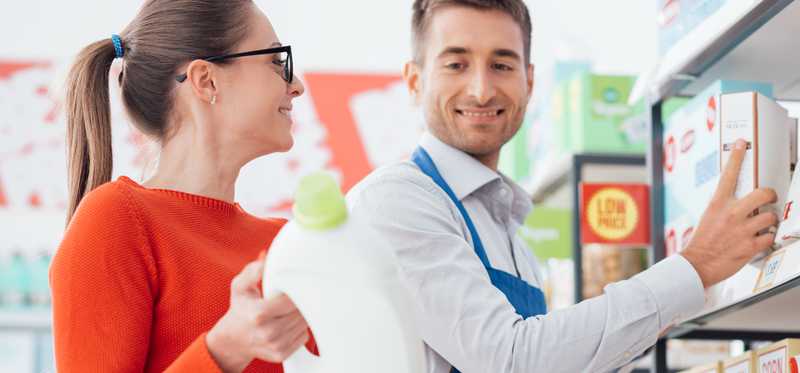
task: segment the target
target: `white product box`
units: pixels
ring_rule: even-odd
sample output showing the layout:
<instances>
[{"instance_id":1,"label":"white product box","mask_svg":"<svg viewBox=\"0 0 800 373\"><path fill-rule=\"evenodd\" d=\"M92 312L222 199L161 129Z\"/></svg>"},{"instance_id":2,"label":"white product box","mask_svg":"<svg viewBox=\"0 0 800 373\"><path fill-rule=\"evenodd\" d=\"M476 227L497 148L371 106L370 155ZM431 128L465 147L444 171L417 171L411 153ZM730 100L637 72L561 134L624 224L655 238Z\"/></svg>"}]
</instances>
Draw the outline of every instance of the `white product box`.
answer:
<instances>
[{"instance_id":1,"label":"white product box","mask_svg":"<svg viewBox=\"0 0 800 373\"><path fill-rule=\"evenodd\" d=\"M756 351L756 372L760 373L791 372L790 364L800 352L800 340L792 339L788 339Z\"/></svg>"},{"instance_id":2,"label":"white product box","mask_svg":"<svg viewBox=\"0 0 800 373\"><path fill-rule=\"evenodd\" d=\"M721 118L720 96L727 93L757 91L767 96L772 95L772 86L765 83L721 80L712 84L667 118L664 125L664 157L663 172L665 207L664 211L665 235L668 255L681 251L691 239L696 226L709 203L718 183L720 171L720 128Z\"/></svg>"},{"instance_id":3,"label":"white product box","mask_svg":"<svg viewBox=\"0 0 800 373\"><path fill-rule=\"evenodd\" d=\"M782 213L782 221L778 229L776 237L776 244L781 247L785 246L800 239L800 174L795 170L785 202Z\"/></svg>"},{"instance_id":4,"label":"white product box","mask_svg":"<svg viewBox=\"0 0 800 373\"><path fill-rule=\"evenodd\" d=\"M756 373L755 364L755 355L752 351L748 351L738 357L732 358L723 362L723 373Z\"/></svg>"},{"instance_id":5,"label":"white product box","mask_svg":"<svg viewBox=\"0 0 800 373\"><path fill-rule=\"evenodd\" d=\"M798 119L790 119L790 143L791 141L790 149L791 165L791 169L794 170L799 158L798 153Z\"/></svg>"},{"instance_id":6,"label":"white product box","mask_svg":"<svg viewBox=\"0 0 800 373\"><path fill-rule=\"evenodd\" d=\"M718 373L723 371L721 362L717 362L710 364L706 365L697 367L687 370L680 372L681 373Z\"/></svg>"},{"instance_id":7,"label":"white product box","mask_svg":"<svg viewBox=\"0 0 800 373\"><path fill-rule=\"evenodd\" d=\"M747 150L739 177L735 194L735 198L741 198L758 188L770 188L775 190L778 196L778 203L763 207L762 211L771 211L782 217L783 208L791 180L791 134L795 121L789 118L787 110L768 97L755 92L743 92L745 93L723 94L720 101L721 122L720 131L720 169L724 169L738 138L747 141Z\"/></svg>"}]
</instances>

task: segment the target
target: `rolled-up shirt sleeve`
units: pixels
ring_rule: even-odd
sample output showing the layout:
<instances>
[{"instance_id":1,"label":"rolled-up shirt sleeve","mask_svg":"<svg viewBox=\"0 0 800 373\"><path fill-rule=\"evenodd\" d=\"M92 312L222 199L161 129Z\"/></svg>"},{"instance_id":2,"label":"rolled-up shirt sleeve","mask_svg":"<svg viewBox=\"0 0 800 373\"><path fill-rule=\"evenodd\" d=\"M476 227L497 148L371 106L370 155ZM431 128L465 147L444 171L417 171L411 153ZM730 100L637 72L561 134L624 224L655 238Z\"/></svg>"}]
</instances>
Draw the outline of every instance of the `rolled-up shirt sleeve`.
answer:
<instances>
[{"instance_id":1,"label":"rolled-up shirt sleeve","mask_svg":"<svg viewBox=\"0 0 800 373\"><path fill-rule=\"evenodd\" d=\"M427 346L463 373L506 372L603 372L623 366L656 342L659 331L683 317L699 312L703 305L704 293L699 277L690 264L680 256L668 258L631 279L607 286L603 295L568 308L525 319L517 314L502 292L492 285L487 273L468 240L463 222L451 201L432 181L420 173L418 177L387 175L369 178L348 195L348 204L352 213L365 219L396 256L401 276L412 295L420 332ZM431 367L428 372L442 372Z\"/></svg>"}]
</instances>

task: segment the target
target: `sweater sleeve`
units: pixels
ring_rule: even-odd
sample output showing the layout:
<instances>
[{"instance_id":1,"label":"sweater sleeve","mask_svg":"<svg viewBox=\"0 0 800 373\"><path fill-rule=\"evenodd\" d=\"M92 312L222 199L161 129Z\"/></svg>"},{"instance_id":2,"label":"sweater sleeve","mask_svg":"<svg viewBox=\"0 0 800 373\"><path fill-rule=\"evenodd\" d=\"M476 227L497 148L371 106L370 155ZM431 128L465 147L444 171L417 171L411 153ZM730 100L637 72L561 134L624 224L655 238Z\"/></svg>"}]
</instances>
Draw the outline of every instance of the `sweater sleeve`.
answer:
<instances>
[{"instance_id":1,"label":"sweater sleeve","mask_svg":"<svg viewBox=\"0 0 800 373\"><path fill-rule=\"evenodd\" d=\"M53 326L55 357L58 372L141 372L146 369L155 299L158 295L158 277L154 260L140 221L126 190L117 184L108 183L89 193L80 204L67 229L50 267L50 281L53 303ZM207 351L203 334L173 362L169 371L221 372Z\"/></svg>"}]
</instances>

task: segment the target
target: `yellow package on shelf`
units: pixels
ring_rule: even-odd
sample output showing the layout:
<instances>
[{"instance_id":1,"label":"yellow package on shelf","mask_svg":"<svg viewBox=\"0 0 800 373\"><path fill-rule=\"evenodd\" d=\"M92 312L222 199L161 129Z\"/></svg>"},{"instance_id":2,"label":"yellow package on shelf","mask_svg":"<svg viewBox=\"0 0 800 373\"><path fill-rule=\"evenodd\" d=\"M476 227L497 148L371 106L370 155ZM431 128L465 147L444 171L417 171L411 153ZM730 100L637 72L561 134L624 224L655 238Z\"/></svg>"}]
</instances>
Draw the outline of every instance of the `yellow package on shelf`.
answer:
<instances>
[{"instance_id":1,"label":"yellow package on shelf","mask_svg":"<svg viewBox=\"0 0 800 373\"><path fill-rule=\"evenodd\" d=\"M783 372L788 373L792 372L792 364L794 364L794 371L797 372L797 360L800 354L800 339L787 339L756 351L756 361L757 373L778 373Z\"/></svg>"},{"instance_id":2,"label":"yellow package on shelf","mask_svg":"<svg viewBox=\"0 0 800 373\"><path fill-rule=\"evenodd\" d=\"M751 350L739 356L732 358L723 362L723 373L756 373L755 359L755 355Z\"/></svg>"},{"instance_id":3,"label":"yellow package on shelf","mask_svg":"<svg viewBox=\"0 0 800 373\"><path fill-rule=\"evenodd\" d=\"M722 362L718 362L710 364L701 366L680 372L681 373L722 373L723 371L722 366Z\"/></svg>"}]
</instances>

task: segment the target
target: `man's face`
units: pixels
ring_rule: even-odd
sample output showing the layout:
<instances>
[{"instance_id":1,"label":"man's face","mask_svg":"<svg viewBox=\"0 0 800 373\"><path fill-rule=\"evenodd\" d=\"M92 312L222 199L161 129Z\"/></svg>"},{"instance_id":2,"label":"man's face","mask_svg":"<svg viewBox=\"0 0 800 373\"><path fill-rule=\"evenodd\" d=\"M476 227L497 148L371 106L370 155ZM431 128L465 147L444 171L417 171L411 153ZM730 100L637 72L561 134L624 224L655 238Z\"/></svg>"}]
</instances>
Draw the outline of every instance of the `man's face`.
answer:
<instances>
[{"instance_id":1,"label":"man's face","mask_svg":"<svg viewBox=\"0 0 800 373\"><path fill-rule=\"evenodd\" d=\"M416 102L422 105L429 130L442 141L478 158L495 157L501 148L517 131L522 123L533 86L533 66L525 63L522 32L520 27L508 14L493 10L482 10L458 6L448 6L436 10L431 19L424 40L421 61L407 63L403 74Z\"/></svg>"}]
</instances>

